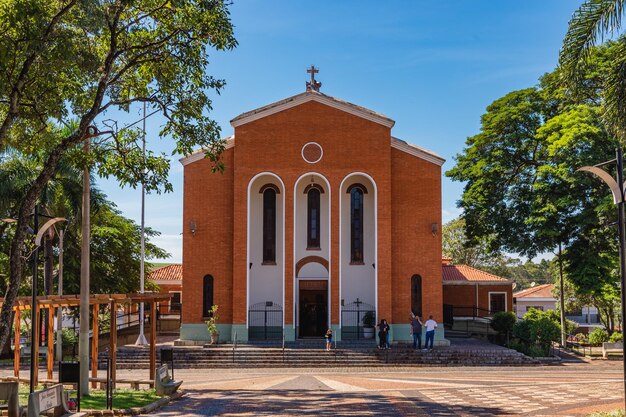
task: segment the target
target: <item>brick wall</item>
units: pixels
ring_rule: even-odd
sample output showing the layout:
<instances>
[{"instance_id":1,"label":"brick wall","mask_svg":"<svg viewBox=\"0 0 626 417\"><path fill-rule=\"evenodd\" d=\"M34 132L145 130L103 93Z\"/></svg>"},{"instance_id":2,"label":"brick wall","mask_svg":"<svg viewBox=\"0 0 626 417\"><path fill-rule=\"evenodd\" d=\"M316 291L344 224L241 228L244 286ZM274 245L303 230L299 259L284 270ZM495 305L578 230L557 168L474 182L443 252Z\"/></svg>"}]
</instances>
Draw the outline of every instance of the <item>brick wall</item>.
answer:
<instances>
[{"instance_id":1,"label":"brick wall","mask_svg":"<svg viewBox=\"0 0 626 417\"><path fill-rule=\"evenodd\" d=\"M449 285L447 284L443 286L443 303L458 306L472 306L476 304L476 285ZM504 285L478 285L478 307L485 310L489 310L489 292L506 292L507 296L507 311L513 311L512 294L512 284L508 284Z\"/></svg>"}]
</instances>

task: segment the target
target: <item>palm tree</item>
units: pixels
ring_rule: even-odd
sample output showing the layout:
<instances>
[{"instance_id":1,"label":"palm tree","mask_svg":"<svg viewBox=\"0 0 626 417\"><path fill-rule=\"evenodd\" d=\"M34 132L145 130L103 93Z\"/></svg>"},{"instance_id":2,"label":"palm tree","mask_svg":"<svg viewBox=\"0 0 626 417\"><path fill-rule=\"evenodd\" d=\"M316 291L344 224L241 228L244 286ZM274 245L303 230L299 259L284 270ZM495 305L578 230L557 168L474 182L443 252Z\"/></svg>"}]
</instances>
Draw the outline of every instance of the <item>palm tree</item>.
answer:
<instances>
[{"instance_id":1,"label":"palm tree","mask_svg":"<svg viewBox=\"0 0 626 417\"><path fill-rule=\"evenodd\" d=\"M583 3L570 20L568 30L565 36L559 59L564 84L569 91L575 93L584 81L583 70L587 63L593 48L598 41L602 41L607 37L613 38L619 50L615 59L611 62L603 79L603 95L605 124L615 135L621 143L626 144L626 37L620 33L626 0L588 0Z\"/></svg>"}]
</instances>

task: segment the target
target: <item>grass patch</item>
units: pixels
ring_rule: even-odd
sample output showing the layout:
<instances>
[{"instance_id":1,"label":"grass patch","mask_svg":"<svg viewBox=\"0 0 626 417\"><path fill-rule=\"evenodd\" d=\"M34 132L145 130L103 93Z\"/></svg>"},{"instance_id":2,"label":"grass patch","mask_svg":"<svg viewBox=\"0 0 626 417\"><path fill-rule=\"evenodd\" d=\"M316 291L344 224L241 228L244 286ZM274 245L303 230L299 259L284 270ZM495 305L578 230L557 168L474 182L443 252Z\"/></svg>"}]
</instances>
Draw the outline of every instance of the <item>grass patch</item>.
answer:
<instances>
[{"instance_id":1,"label":"grass patch","mask_svg":"<svg viewBox=\"0 0 626 417\"><path fill-rule=\"evenodd\" d=\"M113 393L113 409L124 409L136 407L143 407L159 399L159 397L154 389L143 390L123 389L116 389ZM89 396L85 396L81 397L81 409L86 409L101 410L106 408L106 392L102 390L91 390Z\"/></svg>"},{"instance_id":2,"label":"grass patch","mask_svg":"<svg viewBox=\"0 0 626 417\"><path fill-rule=\"evenodd\" d=\"M625 413L623 409L616 409L618 410L614 410L606 412L598 412L590 414L586 417L624 417Z\"/></svg>"},{"instance_id":3,"label":"grass patch","mask_svg":"<svg viewBox=\"0 0 626 417\"><path fill-rule=\"evenodd\" d=\"M156 393L154 389L143 390L123 389L116 389L113 393L113 409L124 409L136 407L143 407L161 398ZM106 409L106 391L102 390L91 390L89 396L81 396L81 410L102 410ZM25 407L28 403L29 387L26 385L20 385L19 394L19 404ZM76 398L76 390L66 390L69 394L69 398ZM43 385L36 389L43 389Z\"/></svg>"}]
</instances>

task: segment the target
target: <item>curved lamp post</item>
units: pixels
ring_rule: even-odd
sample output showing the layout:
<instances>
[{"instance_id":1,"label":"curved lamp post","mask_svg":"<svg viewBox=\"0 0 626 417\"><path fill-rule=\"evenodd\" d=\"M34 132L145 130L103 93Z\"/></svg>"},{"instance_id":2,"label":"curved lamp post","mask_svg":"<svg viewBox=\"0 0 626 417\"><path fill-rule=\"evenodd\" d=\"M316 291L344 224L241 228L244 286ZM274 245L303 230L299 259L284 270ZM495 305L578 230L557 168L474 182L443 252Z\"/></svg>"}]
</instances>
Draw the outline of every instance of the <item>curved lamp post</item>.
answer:
<instances>
[{"instance_id":1,"label":"curved lamp post","mask_svg":"<svg viewBox=\"0 0 626 417\"><path fill-rule=\"evenodd\" d=\"M618 207L618 221L620 256L621 303L621 331L624 332L624 321L626 318L626 260L626 240L625 217L624 207L625 199L625 189L623 170L623 162L622 147L616 149L616 159L601 163L594 166L585 166L578 169L577 171L589 172L597 176L605 182L609 187L612 193L614 202ZM617 170L617 179L615 179L608 173L599 167L613 162L616 162ZM626 393L626 358L623 358L623 366L624 372L623 377L624 387ZM625 396L625 405L626 403L626 394Z\"/></svg>"},{"instance_id":2,"label":"curved lamp post","mask_svg":"<svg viewBox=\"0 0 626 417\"><path fill-rule=\"evenodd\" d=\"M36 297L38 292L37 285L38 272L37 267L38 253L38 249L41 245L44 234L55 224L63 221L67 221L65 218L59 217L52 218L38 229L39 213L38 207L36 204L34 212L34 230L38 230L35 238L35 247L33 253L33 268L31 311L31 341L30 364L30 392L34 392L35 372L35 367L33 366L35 362L35 351L34 347L36 343L39 343L38 336L38 326L36 322L34 313L36 308L37 301ZM16 219L3 219L1 220L6 223L15 223Z\"/></svg>"}]
</instances>

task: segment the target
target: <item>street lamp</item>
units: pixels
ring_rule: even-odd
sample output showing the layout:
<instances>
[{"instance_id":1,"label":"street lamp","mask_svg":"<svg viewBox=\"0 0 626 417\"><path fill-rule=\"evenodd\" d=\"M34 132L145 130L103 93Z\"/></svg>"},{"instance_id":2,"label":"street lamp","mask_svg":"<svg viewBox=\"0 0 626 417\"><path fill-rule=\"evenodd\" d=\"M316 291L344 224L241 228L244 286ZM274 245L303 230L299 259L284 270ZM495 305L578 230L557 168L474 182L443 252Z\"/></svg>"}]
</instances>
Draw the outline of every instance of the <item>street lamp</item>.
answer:
<instances>
[{"instance_id":1,"label":"street lamp","mask_svg":"<svg viewBox=\"0 0 626 417\"><path fill-rule=\"evenodd\" d=\"M618 220L620 259L621 300L622 334L626 315L626 240L625 217L624 206L625 200L623 166L623 162L622 147L616 148L616 159L598 164L594 166L583 166L576 171L582 171L589 172L597 176L605 182L609 187L612 193L614 202L618 207ZM600 168L602 166L616 161L617 171L617 180L612 177L609 173ZM626 358L623 358L623 380L626 393ZM626 403L626 395L625 396L625 405Z\"/></svg>"},{"instance_id":2,"label":"street lamp","mask_svg":"<svg viewBox=\"0 0 626 417\"><path fill-rule=\"evenodd\" d=\"M36 323L35 314L37 302L37 274L38 249L41 245L41 241L47 230L55 224L67 220L61 217L56 217L49 220L40 228L38 224L39 218L39 212L38 205L36 205L34 211L34 226L33 231L38 229L35 239L35 245L33 253L33 266L31 310L31 341L30 364L30 393L34 392L35 372L35 351L34 347L37 342L38 344L38 323ZM10 223L17 222L13 219L2 219L3 222Z\"/></svg>"}]
</instances>

